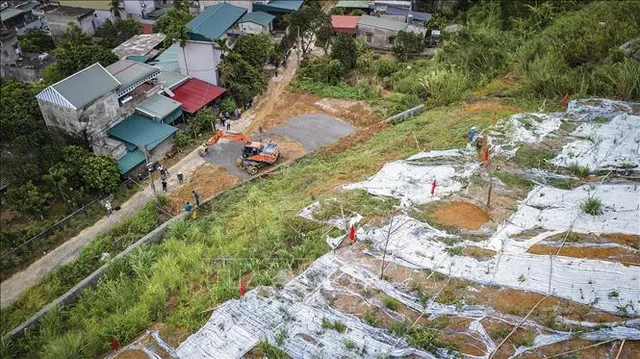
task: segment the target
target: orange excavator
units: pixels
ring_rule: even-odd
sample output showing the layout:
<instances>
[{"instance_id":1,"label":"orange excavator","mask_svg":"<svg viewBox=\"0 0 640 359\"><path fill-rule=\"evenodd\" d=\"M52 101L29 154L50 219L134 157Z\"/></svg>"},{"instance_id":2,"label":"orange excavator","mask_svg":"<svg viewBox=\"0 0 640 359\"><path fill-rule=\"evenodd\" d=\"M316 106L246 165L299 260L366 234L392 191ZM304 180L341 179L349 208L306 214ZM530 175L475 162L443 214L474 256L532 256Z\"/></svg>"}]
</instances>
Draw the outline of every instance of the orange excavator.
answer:
<instances>
[{"instance_id":1,"label":"orange excavator","mask_svg":"<svg viewBox=\"0 0 640 359\"><path fill-rule=\"evenodd\" d=\"M277 143L270 141L265 143L253 141L241 133L226 132L221 130L216 130L213 136L206 141L203 145L204 149L204 156L208 152L208 148L216 144L219 140L224 138L243 142L244 146L242 154L236 161L237 168L245 169L250 175L255 175L261 167L274 164L278 160L280 153Z\"/></svg>"}]
</instances>

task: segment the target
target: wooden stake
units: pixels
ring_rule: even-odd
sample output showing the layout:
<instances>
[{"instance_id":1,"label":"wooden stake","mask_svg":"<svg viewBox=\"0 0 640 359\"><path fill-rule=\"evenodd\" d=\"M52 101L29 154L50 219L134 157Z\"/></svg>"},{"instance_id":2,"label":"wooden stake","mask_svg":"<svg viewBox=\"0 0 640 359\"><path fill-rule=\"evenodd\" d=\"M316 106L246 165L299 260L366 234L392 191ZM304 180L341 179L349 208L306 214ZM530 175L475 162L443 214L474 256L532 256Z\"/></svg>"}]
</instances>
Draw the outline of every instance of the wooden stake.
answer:
<instances>
[{"instance_id":1,"label":"wooden stake","mask_svg":"<svg viewBox=\"0 0 640 359\"><path fill-rule=\"evenodd\" d=\"M487 209L490 209L490 205L492 192L492 185L493 183L491 179L489 183L489 188L487 202Z\"/></svg>"},{"instance_id":2,"label":"wooden stake","mask_svg":"<svg viewBox=\"0 0 640 359\"><path fill-rule=\"evenodd\" d=\"M498 351L498 350L508 339L527 319L542 302L550 296L549 294L538 301L536 304L527 314L518 324L518 325L514 327L512 331L505 337L491 354L488 359L492 359L494 356ZM549 356L547 359L550 358Z\"/></svg>"}]
</instances>

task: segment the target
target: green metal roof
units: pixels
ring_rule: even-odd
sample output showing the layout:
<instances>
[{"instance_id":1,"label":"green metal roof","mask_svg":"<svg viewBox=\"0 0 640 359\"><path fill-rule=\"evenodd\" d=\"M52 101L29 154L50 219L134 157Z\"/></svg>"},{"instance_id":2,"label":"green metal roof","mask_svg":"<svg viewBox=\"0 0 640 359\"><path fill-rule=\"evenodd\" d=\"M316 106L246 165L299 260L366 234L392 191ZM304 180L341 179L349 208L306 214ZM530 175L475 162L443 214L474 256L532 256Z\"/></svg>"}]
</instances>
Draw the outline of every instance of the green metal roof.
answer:
<instances>
[{"instance_id":1,"label":"green metal roof","mask_svg":"<svg viewBox=\"0 0 640 359\"><path fill-rule=\"evenodd\" d=\"M179 71L179 66L178 62L177 51L179 44L175 43L168 48L155 58L155 66L159 68L164 71L168 71L177 72Z\"/></svg>"},{"instance_id":2,"label":"green metal roof","mask_svg":"<svg viewBox=\"0 0 640 359\"><path fill-rule=\"evenodd\" d=\"M384 18L376 17L375 16L363 15L359 21L358 25L362 25L394 31L406 31L408 24L405 23Z\"/></svg>"},{"instance_id":3,"label":"green metal roof","mask_svg":"<svg viewBox=\"0 0 640 359\"><path fill-rule=\"evenodd\" d=\"M241 23L250 22L258 24L263 26L268 27L270 23L272 23L276 16L260 11L245 14L239 22Z\"/></svg>"},{"instance_id":4,"label":"green metal roof","mask_svg":"<svg viewBox=\"0 0 640 359\"><path fill-rule=\"evenodd\" d=\"M129 60L142 63L146 63L152 56L153 55L131 55L126 58L128 60Z\"/></svg>"},{"instance_id":5,"label":"green metal roof","mask_svg":"<svg viewBox=\"0 0 640 359\"><path fill-rule=\"evenodd\" d=\"M15 8L20 10L24 13L30 12L33 9L40 4L39 3L38 1L30 1L25 3L24 3L17 6Z\"/></svg>"},{"instance_id":6,"label":"green metal roof","mask_svg":"<svg viewBox=\"0 0 640 359\"><path fill-rule=\"evenodd\" d=\"M172 118L167 121L164 120L171 115L175 117L176 110L180 110L178 117L181 113L181 103L159 94L155 94L136 107L136 110L142 114L155 120L165 122L172 122L176 118Z\"/></svg>"},{"instance_id":7,"label":"green metal roof","mask_svg":"<svg viewBox=\"0 0 640 359\"><path fill-rule=\"evenodd\" d=\"M352 8L367 9L371 6L370 5L368 1L355 1L341 0L336 3L335 7L344 8Z\"/></svg>"},{"instance_id":8,"label":"green metal roof","mask_svg":"<svg viewBox=\"0 0 640 359\"><path fill-rule=\"evenodd\" d=\"M118 168L120 173L124 175L132 169L145 161L144 155L141 150L137 149L129 152L117 161Z\"/></svg>"},{"instance_id":9,"label":"green metal roof","mask_svg":"<svg viewBox=\"0 0 640 359\"><path fill-rule=\"evenodd\" d=\"M297 11L303 5L303 0L273 0L266 4L253 3L253 11L273 12L278 13L291 13Z\"/></svg>"},{"instance_id":10,"label":"green metal roof","mask_svg":"<svg viewBox=\"0 0 640 359\"><path fill-rule=\"evenodd\" d=\"M3 22L23 14L23 11L18 9L12 8L6 8L0 12L0 20Z\"/></svg>"},{"instance_id":11,"label":"green metal roof","mask_svg":"<svg viewBox=\"0 0 640 359\"><path fill-rule=\"evenodd\" d=\"M160 70L159 69L149 65L131 60L123 59L106 67L106 70L121 83L119 91L125 90L130 87L155 75L159 74Z\"/></svg>"},{"instance_id":12,"label":"green metal roof","mask_svg":"<svg viewBox=\"0 0 640 359\"><path fill-rule=\"evenodd\" d=\"M79 109L84 107L107 93L116 89L121 85L107 70L98 63L92 65L72 75L51 86L57 92L76 108Z\"/></svg>"},{"instance_id":13,"label":"green metal roof","mask_svg":"<svg viewBox=\"0 0 640 359\"><path fill-rule=\"evenodd\" d=\"M204 41L212 41L217 39L224 35L228 29L232 27L247 11L245 8L233 6L227 3L221 3L206 8L201 14L187 23L188 33L191 40Z\"/></svg>"},{"instance_id":14,"label":"green metal roof","mask_svg":"<svg viewBox=\"0 0 640 359\"><path fill-rule=\"evenodd\" d=\"M176 131L177 128L150 120L150 119L139 114L135 113L112 128L107 131L109 135L118 139L135 145L139 147L147 146L150 151Z\"/></svg>"}]
</instances>

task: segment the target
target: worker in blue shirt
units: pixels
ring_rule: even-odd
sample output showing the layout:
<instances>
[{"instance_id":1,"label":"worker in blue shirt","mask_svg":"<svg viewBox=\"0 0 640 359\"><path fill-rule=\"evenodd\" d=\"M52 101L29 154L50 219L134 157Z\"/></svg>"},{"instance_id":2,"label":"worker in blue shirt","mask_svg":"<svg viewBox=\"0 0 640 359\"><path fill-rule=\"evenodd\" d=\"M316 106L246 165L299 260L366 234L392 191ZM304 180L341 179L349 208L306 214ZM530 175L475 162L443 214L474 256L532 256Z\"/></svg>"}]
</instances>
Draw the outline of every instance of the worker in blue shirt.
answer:
<instances>
[{"instance_id":1,"label":"worker in blue shirt","mask_svg":"<svg viewBox=\"0 0 640 359\"><path fill-rule=\"evenodd\" d=\"M470 144L474 139L476 136L478 132L477 128L474 126L472 126L468 133L467 139Z\"/></svg>"}]
</instances>

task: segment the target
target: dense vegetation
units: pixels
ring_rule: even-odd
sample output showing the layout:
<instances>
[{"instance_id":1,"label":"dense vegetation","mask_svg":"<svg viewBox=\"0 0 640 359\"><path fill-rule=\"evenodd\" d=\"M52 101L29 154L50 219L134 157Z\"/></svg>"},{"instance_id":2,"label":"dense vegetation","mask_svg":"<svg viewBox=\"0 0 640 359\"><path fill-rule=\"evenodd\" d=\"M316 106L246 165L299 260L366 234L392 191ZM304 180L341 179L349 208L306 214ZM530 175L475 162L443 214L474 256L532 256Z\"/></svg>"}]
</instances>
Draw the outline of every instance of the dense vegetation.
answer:
<instances>
[{"instance_id":1,"label":"dense vegetation","mask_svg":"<svg viewBox=\"0 0 640 359\"><path fill-rule=\"evenodd\" d=\"M427 24L427 28L441 28L446 22L455 19L465 25L462 31L444 34L440 50L433 61L409 61L420 48L410 36L403 36L403 41L397 42L394 53L401 63L373 53L363 44L356 45L356 68L349 66L337 51L324 56L307 58L302 66L295 86L300 90L311 91L321 96L365 100L388 115L424 102L429 106L445 105L462 100L481 89L489 95L546 98L601 96L627 100L640 98L640 62L622 52L618 47L640 35L640 2L559 2L551 1L532 3L522 2L482 1L468 11L455 13L451 11L438 14ZM332 47L338 48L344 45L340 35L332 39Z\"/></svg>"},{"instance_id":2,"label":"dense vegetation","mask_svg":"<svg viewBox=\"0 0 640 359\"><path fill-rule=\"evenodd\" d=\"M324 229L296 217L297 211L315 199L325 197L338 182L360 180L372 174L388 159L410 155L418 148L440 149L460 145L470 123L483 128L491 124L493 111L465 112L458 103L473 95L502 97L505 104L537 109L544 98L557 99L567 94L575 97L596 95L625 99L639 99L639 63L617 50L618 46L639 35L640 4L633 2L516 2L482 1L467 11L458 10L440 14L437 19L457 20L466 25L463 31L445 35L441 51L433 61L410 59L416 55L411 50L403 61L372 52L366 45L343 36L327 38L326 55L306 58L293 87L300 91L311 91L322 96L364 100L388 115L422 103L434 108L419 116L381 132L366 142L358 142L345 151L329 150L314 154L265 178L229 191L201 209L198 219L178 222L169 231L161 243L141 249L113 265L96 287L83 293L78 301L48 314L39 327L19 339L3 343L4 355L51 358L66 357L94 357L108 350L110 336L125 343L157 320L194 332L206 321L211 307L236 296L238 279L245 278L248 287L259 285L280 285L289 272L297 271L325 252ZM46 302L30 298L51 297L39 290L1 314L16 322ZM353 209L367 217L385 210L372 205L365 193L353 196ZM236 65L258 67L264 59L237 55ZM417 333L406 331L405 336L417 343ZM320 34L323 26L315 24L310 33ZM507 116L510 110L496 110L499 117ZM238 53L253 54L253 45ZM342 51L342 46L349 46L353 51ZM255 45L259 39L245 40ZM3 323L3 333L11 329ZM291 44L291 38L285 38L284 43Z\"/></svg>"}]
</instances>

